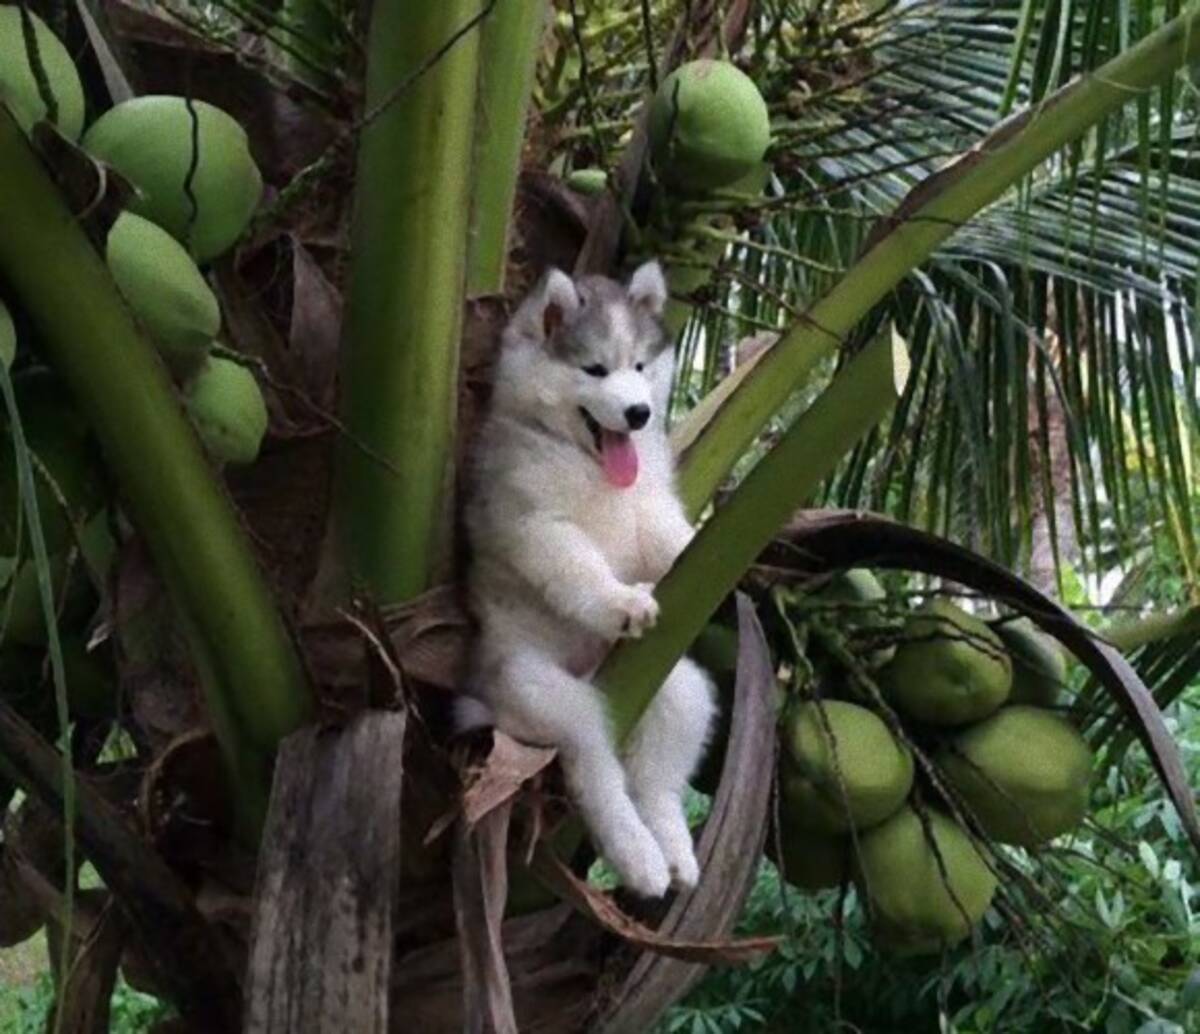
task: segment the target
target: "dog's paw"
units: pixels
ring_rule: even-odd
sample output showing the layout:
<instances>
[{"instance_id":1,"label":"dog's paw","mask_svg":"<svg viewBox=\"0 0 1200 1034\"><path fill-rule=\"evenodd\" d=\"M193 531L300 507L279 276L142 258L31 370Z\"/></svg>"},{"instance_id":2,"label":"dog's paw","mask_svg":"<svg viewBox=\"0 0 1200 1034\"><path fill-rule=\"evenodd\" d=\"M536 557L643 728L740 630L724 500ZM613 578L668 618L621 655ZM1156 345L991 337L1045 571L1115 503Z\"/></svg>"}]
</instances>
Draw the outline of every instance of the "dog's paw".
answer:
<instances>
[{"instance_id":1,"label":"dog's paw","mask_svg":"<svg viewBox=\"0 0 1200 1034\"><path fill-rule=\"evenodd\" d=\"M660 898L666 894L671 885L672 875L660 848L648 831L625 837L617 848L608 852L607 859L616 871L621 884L640 897L649 898Z\"/></svg>"},{"instance_id":2,"label":"dog's paw","mask_svg":"<svg viewBox=\"0 0 1200 1034\"><path fill-rule=\"evenodd\" d=\"M671 878L671 887L677 890L689 891L695 888L699 880L699 866L690 842L687 847L673 852L668 856L668 867Z\"/></svg>"},{"instance_id":3,"label":"dog's paw","mask_svg":"<svg viewBox=\"0 0 1200 1034\"><path fill-rule=\"evenodd\" d=\"M659 606L653 595L653 585L649 583L641 583L626 588L618 603L621 619L619 633L623 637L640 638L643 633L654 626L657 621L659 613Z\"/></svg>"}]
</instances>

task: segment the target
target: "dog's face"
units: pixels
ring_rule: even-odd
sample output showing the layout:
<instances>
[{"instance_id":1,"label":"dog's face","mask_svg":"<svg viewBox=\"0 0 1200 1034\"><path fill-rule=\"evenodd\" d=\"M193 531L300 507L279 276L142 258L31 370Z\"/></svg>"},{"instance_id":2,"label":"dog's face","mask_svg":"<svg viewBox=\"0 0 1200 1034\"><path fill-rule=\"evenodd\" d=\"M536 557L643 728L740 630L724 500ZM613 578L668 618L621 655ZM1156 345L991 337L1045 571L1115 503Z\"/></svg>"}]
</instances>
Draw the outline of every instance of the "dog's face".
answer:
<instances>
[{"instance_id":1,"label":"dog's face","mask_svg":"<svg viewBox=\"0 0 1200 1034\"><path fill-rule=\"evenodd\" d=\"M516 312L508 331L506 345L527 348L530 369L508 372L532 383L508 386L521 406L535 406L541 423L574 442L596 459L608 481L618 488L630 487L638 476L638 435L662 420L672 370L661 320L667 288L657 261L641 265L625 286L600 275L573 281L563 272L552 269Z\"/></svg>"}]
</instances>

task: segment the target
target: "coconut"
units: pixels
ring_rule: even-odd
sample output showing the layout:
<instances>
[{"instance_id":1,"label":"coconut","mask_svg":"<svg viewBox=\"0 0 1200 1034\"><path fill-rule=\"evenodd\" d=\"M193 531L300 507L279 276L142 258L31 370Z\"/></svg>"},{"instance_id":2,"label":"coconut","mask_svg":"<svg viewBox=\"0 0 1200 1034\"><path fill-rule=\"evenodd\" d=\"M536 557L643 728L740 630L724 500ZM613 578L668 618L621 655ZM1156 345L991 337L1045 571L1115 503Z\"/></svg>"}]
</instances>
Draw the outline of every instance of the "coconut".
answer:
<instances>
[{"instance_id":1,"label":"coconut","mask_svg":"<svg viewBox=\"0 0 1200 1034\"><path fill-rule=\"evenodd\" d=\"M603 169L590 167L574 170L567 176L566 185L573 191L586 195L595 195L604 191L607 186L607 172Z\"/></svg>"},{"instance_id":2,"label":"coconut","mask_svg":"<svg viewBox=\"0 0 1200 1034\"><path fill-rule=\"evenodd\" d=\"M767 107L753 80L727 61L703 59L683 64L662 81L653 99L649 119L649 133L654 163L661 176L673 185L700 192L729 186L745 176L761 161L771 138Z\"/></svg>"},{"instance_id":3,"label":"coconut","mask_svg":"<svg viewBox=\"0 0 1200 1034\"><path fill-rule=\"evenodd\" d=\"M847 570L839 574L815 593L816 597L824 601L849 604L839 614L847 626L857 629L866 628L878 623L876 616L878 609L887 599L886 590L870 570L858 568ZM890 661L895 653L895 646L885 646L867 652L862 660L870 668L880 667Z\"/></svg>"},{"instance_id":4,"label":"coconut","mask_svg":"<svg viewBox=\"0 0 1200 1034\"><path fill-rule=\"evenodd\" d=\"M781 829L777 851L774 837L768 835L765 854L777 865L784 879L799 889L813 891L840 886L850 874L851 842L849 836L830 836L798 828L791 820L789 811L783 810L781 814ZM781 852L782 858L775 857Z\"/></svg>"},{"instance_id":5,"label":"coconut","mask_svg":"<svg viewBox=\"0 0 1200 1034\"><path fill-rule=\"evenodd\" d=\"M1036 628L1028 617L997 624L994 629L1011 656L1013 663L1013 681L1008 703L1050 707L1056 703L1065 684L1067 674L1066 659L1056 640Z\"/></svg>"},{"instance_id":6,"label":"coconut","mask_svg":"<svg viewBox=\"0 0 1200 1034\"><path fill-rule=\"evenodd\" d=\"M182 375L192 372L202 363L220 328L221 317L217 299L187 252L171 235L154 223L130 212L124 212L118 218L108 234L106 255L109 268L121 293L170 366Z\"/></svg>"},{"instance_id":7,"label":"coconut","mask_svg":"<svg viewBox=\"0 0 1200 1034\"><path fill-rule=\"evenodd\" d=\"M15 328L10 314L4 303L0 299L0 363L6 370L10 368L15 357L17 345Z\"/></svg>"},{"instance_id":8,"label":"coconut","mask_svg":"<svg viewBox=\"0 0 1200 1034\"><path fill-rule=\"evenodd\" d=\"M193 121L185 98L153 94L124 101L101 116L84 135L83 146L96 157L110 164L136 186L142 195L131 205L133 211L158 224L187 246L197 262L205 262L228 250L244 231L262 195L262 177L250 153L246 133L234 119L219 108L202 101L192 102L198 128L199 155L191 185L196 211L185 187L193 156Z\"/></svg>"},{"instance_id":9,"label":"coconut","mask_svg":"<svg viewBox=\"0 0 1200 1034\"><path fill-rule=\"evenodd\" d=\"M691 782L699 792L711 795L716 793L722 771L732 715L732 699L735 680L738 651L738 632L732 627L713 621L702 630L689 651L690 656L711 674L717 687L717 712L711 737L702 760Z\"/></svg>"},{"instance_id":10,"label":"coconut","mask_svg":"<svg viewBox=\"0 0 1200 1034\"><path fill-rule=\"evenodd\" d=\"M28 132L33 124L46 118L47 112L26 48L20 9L14 5L0 6L0 101L6 104L21 127ZM30 12L39 59L57 106L57 128L66 137L77 140L83 127L85 111L84 93L78 72L65 47L41 18Z\"/></svg>"},{"instance_id":11,"label":"coconut","mask_svg":"<svg viewBox=\"0 0 1200 1034\"><path fill-rule=\"evenodd\" d=\"M255 461L268 425L268 413L263 395L252 373L245 367L231 360L211 355L185 389L185 405L193 424L210 455L220 463L247 464Z\"/></svg>"},{"instance_id":12,"label":"coconut","mask_svg":"<svg viewBox=\"0 0 1200 1034\"><path fill-rule=\"evenodd\" d=\"M936 757L947 781L958 792L967 810L977 818L983 830L996 841L1029 847L1035 846L1076 827L1086 812L1092 763L1091 750L1073 726L1061 717L1037 707L1020 705L1007 707L985 721L962 732Z\"/></svg>"},{"instance_id":13,"label":"coconut","mask_svg":"<svg viewBox=\"0 0 1200 1034\"><path fill-rule=\"evenodd\" d=\"M936 725L958 725L979 720L996 711L1008 698L1012 683L1012 661L994 632L987 625L946 600L936 599L915 613L905 624L901 642L892 661L878 673L879 682L896 706L914 719Z\"/></svg>"},{"instance_id":14,"label":"coconut","mask_svg":"<svg viewBox=\"0 0 1200 1034\"><path fill-rule=\"evenodd\" d=\"M864 893L870 898L882 942L909 953L935 951L963 940L987 910L998 883L973 840L951 818L931 809L927 814L935 854L919 815L907 806L883 824L865 833L860 840L856 875Z\"/></svg>"},{"instance_id":15,"label":"coconut","mask_svg":"<svg viewBox=\"0 0 1200 1034\"><path fill-rule=\"evenodd\" d=\"M784 749L780 777L784 805L797 828L839 834L853 828L864 829L883 821L901 807L913 783L912 755L898 742L880 718L867 709L851 703L830 700L822 703L806 702L792 707L784 718Z\"/></svg>"},{"instance_id":16,"label":"coconut","mask_svg":"<svg viewBox=\"0 0 1200 1034\"><path fill-rule=\"evenodd\" d=\"M36 370L14 377L14 388L27 444L34 456L33 469L39 512L48 551L60 552L71 538L71 523L59 500L59 492L73 517L83 522L96 512L104 500L104 485L98 451L85 423L60 381L45 370ZM12 432L5 420L0 423L0 555L12 557L17 553L18 527L23 519ZM24 529L22 541L28 545L28 528Z\"/></svg>"},{"instance_id":17,"label":"coconut","mask_svg":"<svg viewBox=\"0 0 1200 1034\"><path fill-rule=\"evenodd\" d=\"M98 602L93 581L105 579L117 548L109 530L107 515L101 512L81 530L79 546L82 554L71 563L68 550L48 557L52 594L56 604L59 630L77 628L88 619ZM47 634L35 560L31 556L16 566L11 578L0 578L0 641L33 646L46 645ZM7 606L7 623L3 618Z\"/></svg>"}]
</instances>

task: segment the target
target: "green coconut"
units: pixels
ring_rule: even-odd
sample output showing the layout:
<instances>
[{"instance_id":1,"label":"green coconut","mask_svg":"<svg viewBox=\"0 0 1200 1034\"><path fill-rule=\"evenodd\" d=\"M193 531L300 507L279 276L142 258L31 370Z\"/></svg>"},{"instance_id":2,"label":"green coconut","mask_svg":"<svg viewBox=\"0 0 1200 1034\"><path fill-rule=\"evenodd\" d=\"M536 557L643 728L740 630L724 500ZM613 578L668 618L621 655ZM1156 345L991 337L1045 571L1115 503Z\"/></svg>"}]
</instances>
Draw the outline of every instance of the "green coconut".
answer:
<instances>
[{"instance_id":1,"label":"green coconut","mask_svg":"<svg viewBox=\"0 0 1200 1034\"><path fill-rule=\"evenodd\" d=\"M983 622L944 599L935 599L911 616L906 623L894 659L878 673L879 682L892 702L909 717L932 724L950 726L974 722L994 713L1008 698L1012 683L1012 662L996 634Z\"/></svg>"},{"instance_id":2,"label":"green coconut","mask_svg":"<svg viewBox=\"0 0 1200 1034\"><path fill-rule=\"evenodd\" d=\"M231 360L211 355L185 389L185 405L193 424L210 455L220 463L248 464L256 460L268 423L268 414L263 394L250 370Z\"/></svg>"},{"instance_id":3,"label":"green coconut","mask_svg":"<svg viewBox=\"0 0 1200 1034\"><path fill-rule=\"evenodd\" d=\"M105 577L115 556L116 546L109 529L107 514L102 512L86 524L79 535L81 555L71 564L68 550L48 557L52 593L57 607L59 631L78 628L91 616L99 600L93 585ZM30 557L19 564L9 578L0 578L0 642L42 647L48 641L35 560ZM7 623L3 618L7 606Z\"/></svg>"},{"instance_id":4,"label":"green coconut","mask_svg":"<svg viewBox=\"0 0 1200 1034\"><path fill-rule=\"evenodd\" d=\"M931 952L955 944L967 936L989 907L998 883L973 840L951 818L931 809L927 814L934 851L916 811L907 806L884 823L860 837L857 877L864 893L870 897L881 943L908 954Z\"/></svg>"},{"instance_id":5,"label":"green coconut","mask_svg":"<svg viewBox=\"0 0 1200 1034\"><path fill-rule=\"evenodd\" d=\"M945 777L984 830L993 840L1032 848L1077 826L1086 812L1093 754L1071 723L1053 713L1031 706L1019 705L1004 708L990 718L962 732L936 757Z\"/></svg>"},{"instance_id":6,"label":"green coconut","mask_svg":"<svg viewBox=\"0 0 1200 1034\"><path fill-rule=\"evenodd\" d=\"M4 302L0 299L0 363L6 370L10 368L15 357L17 344L15 327L10 314Z\"/></svg>"},{"instance_id":7,"label":"green coconut","mask_svg":"<svg viewBox=\"0 0 1200 1034\"><path fill-rule=\"evenodd\" d=\"M220 328L221 316L217 299L188 253L171 235L154 223L130 212L123 212L109 231L106 255L109 268L121 293L170 366L182 375L194 371L203 361Z\"/></svg>"},{"instance_id":8,"label":"green coconut","mask_svg":"<svg viewBox=\"0 0 1200 1034\"><path fill-rule=\"evenodd\" d=\"M607 173L604 169L596 168L582 168L573 171L567 176L566 183L571 190L586 195L595 195L605 191L607 184Z\"/></svg>"},{"instance_id":9,"label":"green coconut","mask_svg":"<svg viewBox=\"0 0 1200 1034\"><path fill-rule=\"evenodd\" d=\"M777 849L774 836L768 835L765 851L767 855L777 866L785 880L801 890L813 891L840 886L851 873L852 844L849 836L830 836L799 828L791 821L789 811L781 812L781 830Z\"/></svg>"},{"instance_id":10,"label":"green coconut","mask_svg":"<svg viewBox=\"0 0 1200 1034\"><path fill-rule=\"evenodd\" d=\"M713 677L717 690L717 712L711 737L703 758L691 782L699 792L711 795L716 793L722 771L732 715L732 701L738 653L738 633L732 627L713 621L702 630L689 651L689 655Z\"/></svg>"},{"instance_id":11,"label":"green coconut","mask_svg":"<svg viewBox=\"0 0 1200 1034\"><path fill-rule=\"evenodd\" d=\"M99 452L85 422L61 382L46 370L35 370L14 377L14 389L27 444L34 458L33 467L39 513L48 551L60 552L71 538L71 516L82 523L98 511L106 496ZM13 438L6 418L0 421L0 556L16 556L19 528L23 521ZM69 516L59 501L59 492L70 511ZM27 528L21 539L28 549Z\"/></svg>"},{"instance_id":12,"label":"green coconut","mask_svg":"<svg viewBox=\"0 0 1200 1034\"><path fill-rule=\"evenodd\" d=\"M783 725L783 755L780 775L783 803L796 827L826 833L841 833L853 828L866 829L885 820L901 807L911 788L913 779L913 759L878 716L865 708L847 702L830 700L823 703L809 702L796 705L785 715Z\"/></svg>"},{"instance_id":13,"label":"green coconut","mask_svg":"<svg viewBox=\"0 0 1200 1034\"><path fill-rule=\"evenodd\" d=\"M748 174L762 160L771 138L767 106L753 80L727 61L700 59L680 66L662 81L652 102L649 119L649 133L654 165L665 181L686 189L700 192L729 186Z\"/></svg>"},{"instance_id":14,"label":"green coconut","mask_svg":"<svg viewBox=\"0 0 1200 1034\"><path fill-rule=\"evenodd\" d=\"M262 177L250 153L246 133L232 117L220 109L200 100L192 102L198 127L199 156L191 186L196 206L195 214L185 186L193 155L193 122L185 98L153 94L128 100L107 111L87 131L82 144L90 153L114 167L137 187L142 195L131 205L133 211L156 223L188 247L197 262L204 263L228 250L243 233L262 195Z\"/></svg>"},{"instance_id":15,"label":"green coconut","mask_svg":"<svg viewBox=\"0 0 1200 1034\"><path fill-rule=\"evenodd\" d=\"M878 611L887 599L887 592L874 574L868 569L858 568L843 571L813 594L822 601L847 604L837 615L846 625L855 629L864 629L878 624ZM880 667L890 661L895 653L895 646L884 646L867 652L862 661L870 668Z\"/></svg>"},{"instance_id":16,"label":"green coconut","mask_svg":"<svg viewBox=\"0 0 1200 1034\"><path fill-rule=\"evenodd\" d=\"M7 105L20 126L28 132L35 123L46 118L47 112L26 48L20 9L15 5L0 6L0 100ZM57 129L73 141L78 139L83 127L85 112L84 92L78 72L65 47L41 18L30 12L40 61L57 108Z\"/></svg>"},{"instance_id":17,"label":"green coconut","mask_svg":"<svg viewBox=\"0 0 1200 1034\"><path fill-rule=\"evenodd\" d=\"M1056 703L1066 682L1067 672L1066 659L1056 640L1036 628L1029 618L1021 618L1015 621L998 623L994 629L1011 656L1013 663L1013 681L1008 703L1050 707Z\"/></svg>"}]
</instances>

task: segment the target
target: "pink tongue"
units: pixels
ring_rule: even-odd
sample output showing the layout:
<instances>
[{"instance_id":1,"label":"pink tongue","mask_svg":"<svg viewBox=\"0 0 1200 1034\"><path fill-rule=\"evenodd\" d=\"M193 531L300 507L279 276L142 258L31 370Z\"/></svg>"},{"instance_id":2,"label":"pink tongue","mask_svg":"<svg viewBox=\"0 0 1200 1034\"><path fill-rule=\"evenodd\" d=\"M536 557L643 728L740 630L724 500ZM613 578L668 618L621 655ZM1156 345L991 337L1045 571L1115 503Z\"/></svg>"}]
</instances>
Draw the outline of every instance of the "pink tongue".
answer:
<instances>
[{"instance_id":1,"label":"pink tongue","mask_svg":"<svg viewBox=\"0 0 1200 1034\"><path fill-rule=\"evenodd\" d=\"M627 488L634 484L638 475L638 455L630 435L601 429L601 461L605 476L612 485L621 488Z\"/></svg>"}]
</instances>

